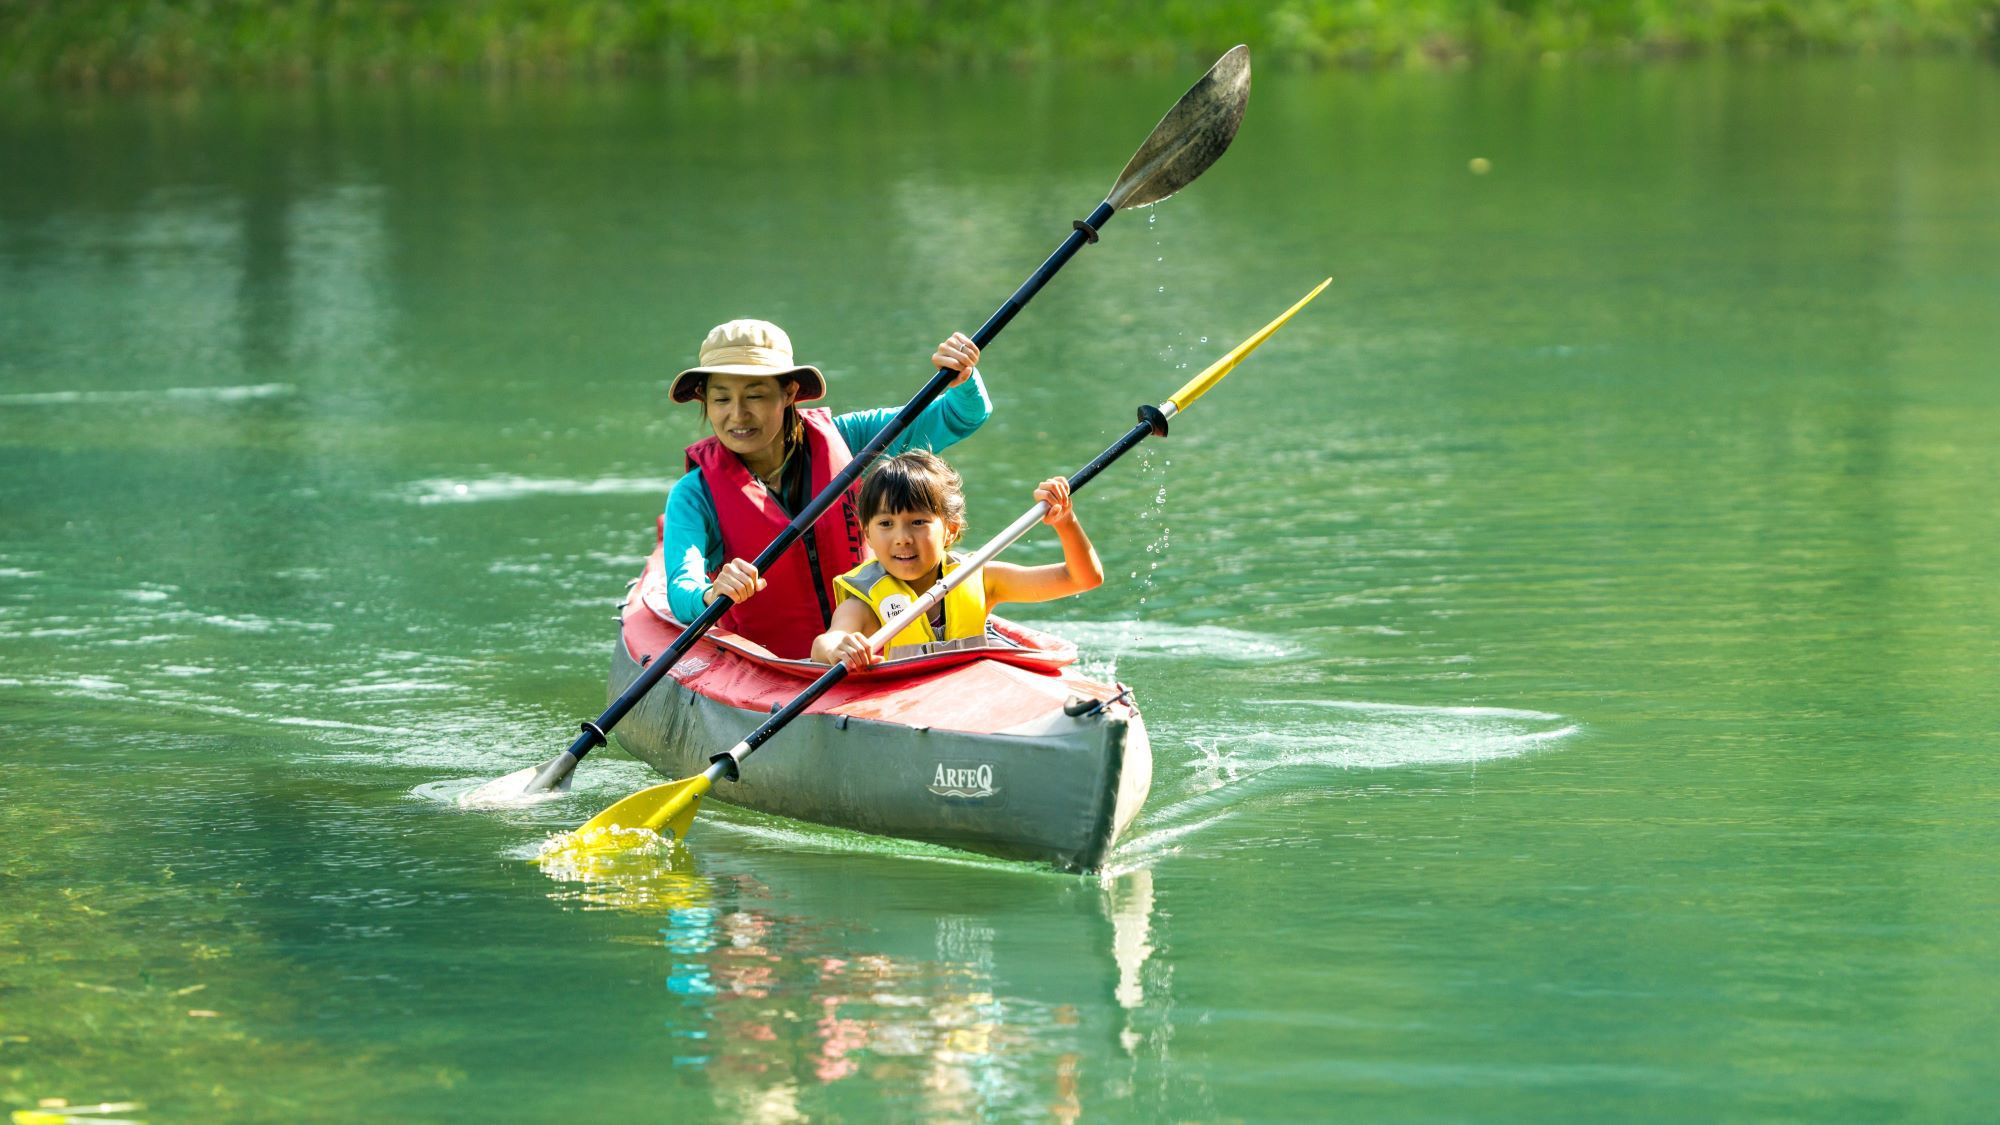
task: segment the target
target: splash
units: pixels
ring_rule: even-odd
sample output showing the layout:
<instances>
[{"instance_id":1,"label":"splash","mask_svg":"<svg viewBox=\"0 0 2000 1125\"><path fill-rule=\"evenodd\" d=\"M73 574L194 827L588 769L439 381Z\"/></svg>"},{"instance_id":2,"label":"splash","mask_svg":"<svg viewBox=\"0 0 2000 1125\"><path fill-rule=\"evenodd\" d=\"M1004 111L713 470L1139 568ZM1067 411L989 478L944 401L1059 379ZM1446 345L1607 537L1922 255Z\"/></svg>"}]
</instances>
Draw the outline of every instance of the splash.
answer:
<instances>
[{"instance_id":1,"label":"splash","mask_svg":"<svg viewBox=\"0 0 2000 1125\"><path fill-rule=\"evenodd\" d=\"M541 872L560 885L549 894L555 901L581 903L584 909L616 909L651 912L661 909L680 910L701 907L711 899L709 884L699 876L692 854L669 838L642 829L610 828L552 834L541 843L533 859Z\"/></svg>"},{"instance_id":2,"label":"splash","mask_svg":"<svg viewBox=\"0 0 2000 1125\"><path fill-rule=\"evenodd\" d=\"M627 853L662 855L677 848L673 839L643 828L611 826L551 833L539 846L534 860L545 867L574 863L589 868L603 862L615 862L615 857Z\"/></svg>"}]
</instances>

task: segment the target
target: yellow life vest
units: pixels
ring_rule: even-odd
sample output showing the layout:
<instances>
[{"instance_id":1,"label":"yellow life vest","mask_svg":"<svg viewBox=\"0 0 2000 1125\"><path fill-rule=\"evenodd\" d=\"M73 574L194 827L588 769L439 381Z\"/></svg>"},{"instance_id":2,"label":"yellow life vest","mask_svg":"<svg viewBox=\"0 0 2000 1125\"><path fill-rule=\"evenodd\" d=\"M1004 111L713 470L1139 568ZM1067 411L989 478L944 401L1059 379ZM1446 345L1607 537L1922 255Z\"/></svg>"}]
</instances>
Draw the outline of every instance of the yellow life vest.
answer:
<instances>
[{"instance_id":1,"label":"yellow life vest","mask_svg":"<svg viewBox=\"0 0 2000 1125\"><path fill-rule=\"evenodd\" d=\"M927 617L921 617L895 635L884 649L984 636L988 613L981 574L974 574L948 592L944 599L944 637L938 638ZM875 612L878 622L885 623L923 594L887 572L879 562L871 559L835 579L836 599L860 598ZM943 566L942 575L950 576L963 563L963 556L948 554Z\"/></svg>"}]
</instances>

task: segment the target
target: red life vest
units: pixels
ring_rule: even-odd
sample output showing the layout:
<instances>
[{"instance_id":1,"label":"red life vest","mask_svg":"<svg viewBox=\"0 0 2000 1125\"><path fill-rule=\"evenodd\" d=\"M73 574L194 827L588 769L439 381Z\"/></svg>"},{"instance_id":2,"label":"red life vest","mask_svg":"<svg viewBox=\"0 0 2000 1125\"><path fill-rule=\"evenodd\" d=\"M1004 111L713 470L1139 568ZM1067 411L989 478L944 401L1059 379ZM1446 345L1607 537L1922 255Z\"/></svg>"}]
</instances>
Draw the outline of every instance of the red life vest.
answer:
<instances>
[{"instance_id":1,"label":"red life vest","mask_svg":"<svg viewBox=\"0 0 2000 1125\"><path fill-rule=\"evenodd\" d=\"M852 487L768 568L760 573L768 588L723 614L719 626L760 644L781 658L802 659L809 655L812 640L828 627L827 613L837 600L833 580L862 562L867 550L857 510L857 489ZM760 479L713 435L686 448L686 466L701 471L715 510L725 558L755 559L789 524L792 518ZM852 459L852 453L834 425L830 409L810 408L797 411L803 423L803 448L794 455L809 455L810 486L815 497Z\"/></svg>"}]
</instances>

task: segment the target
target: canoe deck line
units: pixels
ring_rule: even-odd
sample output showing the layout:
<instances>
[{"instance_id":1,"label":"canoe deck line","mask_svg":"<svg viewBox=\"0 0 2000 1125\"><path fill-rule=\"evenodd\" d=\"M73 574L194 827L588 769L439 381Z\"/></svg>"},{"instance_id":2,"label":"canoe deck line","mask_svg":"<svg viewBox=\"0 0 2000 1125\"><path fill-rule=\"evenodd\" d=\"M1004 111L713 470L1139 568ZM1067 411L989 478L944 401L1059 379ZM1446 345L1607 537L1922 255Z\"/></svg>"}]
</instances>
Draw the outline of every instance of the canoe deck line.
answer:
<instances>
[{"instance_id":1,"label":"canoe deck line","mask_svg":"<svg viewBox=\"0 0 2000 1125\"><path fill-rule=\"evenodd\" d=\"M1094 870L1136 816L1151 785L1151 755L1143 721L1128 691L1084 678L1072 669L1073 645L997 617L994 629L1021 649L938 653L847 676L743 764L741 781L717 783L715 799L796 819L1083 871ZM804 689L826 666L778 659L739 636L712 629L613 731L625 749L669 777L690 777ZM618 696L682 631L665 610L661 554L655 550L621 613L621 636L614 648L607 697ZM1090 714L1072 718L1063 707L1076 700L1112 701Z\"/></svg>"}]
</instances>

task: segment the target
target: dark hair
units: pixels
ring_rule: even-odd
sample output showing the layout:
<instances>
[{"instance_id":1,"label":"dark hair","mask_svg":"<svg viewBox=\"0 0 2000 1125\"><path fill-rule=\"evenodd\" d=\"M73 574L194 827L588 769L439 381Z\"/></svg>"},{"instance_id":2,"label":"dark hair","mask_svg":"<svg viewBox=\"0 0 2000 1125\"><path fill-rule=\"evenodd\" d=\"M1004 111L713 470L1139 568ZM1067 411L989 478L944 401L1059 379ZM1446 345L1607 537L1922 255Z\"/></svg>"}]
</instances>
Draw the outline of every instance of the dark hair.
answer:
<instances>
[{"instance_id":1,"label":"dark hair","mask_svg":"<svg viewBox=\"0 0 2000 1125\"><path fill-rule=\"evenodd\" d=\"M803 423L795 403L786 407L781 429L784 449L790 450L803 440ZM703 375L696 379L693 385L693 395L688 401L696 406L699 413L703 414L703 424L707 425L707 407L706 398L707 376ZM780 387L796 388L801 384L796 375L777 376Z\"/></svg>"},{"instance_id":2,"label":"dark hair","mask_svg":"<svg viewBox=\"0 0 2000 1125\"><path fill-rule=\"evenodd\" d=\"M878 462L869 472L861 487L858 509L864 527L881 513L921 512L936 513L948 524L947 543L955 542L964 526L966 505L960 475L940 458L926 450L914 450Z\"/></svg>"}]
</instances>

